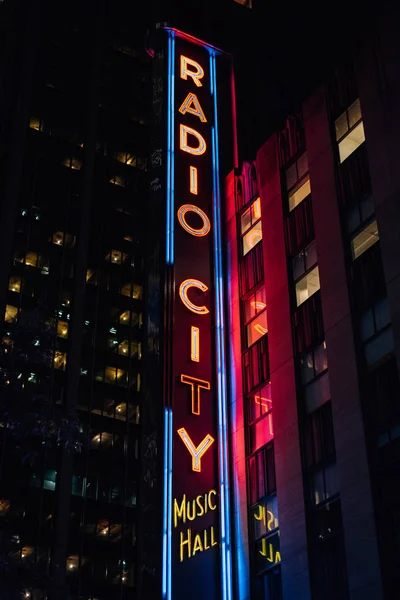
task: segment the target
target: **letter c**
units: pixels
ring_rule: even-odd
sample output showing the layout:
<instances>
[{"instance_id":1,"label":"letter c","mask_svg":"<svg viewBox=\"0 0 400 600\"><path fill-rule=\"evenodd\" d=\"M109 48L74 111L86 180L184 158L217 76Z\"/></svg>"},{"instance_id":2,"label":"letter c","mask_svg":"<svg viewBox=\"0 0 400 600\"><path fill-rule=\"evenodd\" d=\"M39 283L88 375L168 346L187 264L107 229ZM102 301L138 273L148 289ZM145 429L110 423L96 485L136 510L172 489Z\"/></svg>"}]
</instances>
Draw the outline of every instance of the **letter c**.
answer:
<instances>
[{"instance_id":1,"label":"letter c","mask_svg":"<svg viewBox=\"0 0 400 600\"><path fill-rule=\"evenodd\" d=\"M217 505L211 503L211 495L212 493L215 497L217 494L218 493L214 490L210 490L208 497L208 503L210 510L215 510L217 507Z\"/></svg>"},{"instance_id":2,"label":"letter c","mask_svg":"<svg viewBox=\"0 0 400 600\"><path fill-rule=\"evenodd\" d=\"M181 284L179 288L179 294L181 299L183 303L188 309L196 314L206 314L210 312L206 306L200 306L196 305L190 301L187 295L189 288L194 287L199 289L203 292L207 292L208 288L205 284L200 281L196 279L185 279Z\"/></svg>"}]
</instances>

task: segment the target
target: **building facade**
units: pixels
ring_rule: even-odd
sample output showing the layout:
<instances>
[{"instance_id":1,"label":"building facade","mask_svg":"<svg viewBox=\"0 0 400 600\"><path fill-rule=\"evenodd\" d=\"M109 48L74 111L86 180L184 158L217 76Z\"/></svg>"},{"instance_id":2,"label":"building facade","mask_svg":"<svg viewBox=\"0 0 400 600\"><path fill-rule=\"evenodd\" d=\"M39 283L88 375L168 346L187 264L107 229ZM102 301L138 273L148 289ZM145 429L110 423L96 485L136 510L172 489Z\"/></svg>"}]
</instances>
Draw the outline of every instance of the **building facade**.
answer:
<instances>
[{"instance_id":1,"label":"building facade","mask_svg":"<svg viewBox=\"0 0 400 600\"><path fill-rule=\"evenodd\" d=\"M233 485L237 503L234 517L238 547L236 565L238 598L273 599L397 598L398 592L398 500L394 488L399 477L399 413L398 270L396 261L400 222L396 198L398 183L394 146L399 120L398 110L399 74L395 59L400 47L389 33L397 22L394 14L387 14L378 23L372 39L364 40L302 105L298 115L288 118L285 129L267 140L252 163L245 163L226 179L227 262L230 273L230 316L232 445Z\"/></svg>"}]
</instances>

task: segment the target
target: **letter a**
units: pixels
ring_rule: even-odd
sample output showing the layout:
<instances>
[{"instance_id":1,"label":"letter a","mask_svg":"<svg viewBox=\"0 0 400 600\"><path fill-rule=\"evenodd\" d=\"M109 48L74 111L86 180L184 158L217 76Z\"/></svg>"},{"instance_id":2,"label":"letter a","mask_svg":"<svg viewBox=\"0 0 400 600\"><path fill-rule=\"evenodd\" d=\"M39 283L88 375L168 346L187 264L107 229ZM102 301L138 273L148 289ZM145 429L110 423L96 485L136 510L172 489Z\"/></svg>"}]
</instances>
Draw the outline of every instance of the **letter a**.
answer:
<instances>
[{"instance_id":1,"label":"letter a","mask_svg":"<svg viewBox=\"0 0 400 600\"><path fill-rule=\"evenodd\" d=\"M187 113L189 113L199 117L201 122L208 122L205 116L199 101L197 97L194 93L189 93L179 109L179 112L184 115Z\"/></svg>"}]
</instances>

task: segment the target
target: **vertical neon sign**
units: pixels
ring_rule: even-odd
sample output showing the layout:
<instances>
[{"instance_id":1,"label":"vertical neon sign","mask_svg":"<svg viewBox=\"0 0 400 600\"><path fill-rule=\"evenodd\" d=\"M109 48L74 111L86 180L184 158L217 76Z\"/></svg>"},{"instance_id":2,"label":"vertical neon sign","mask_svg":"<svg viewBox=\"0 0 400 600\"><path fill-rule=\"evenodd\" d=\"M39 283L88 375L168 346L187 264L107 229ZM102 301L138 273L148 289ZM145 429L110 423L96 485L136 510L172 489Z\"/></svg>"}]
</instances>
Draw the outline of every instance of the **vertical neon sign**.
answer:
<instances>
[{"instance_id":1,"label":"vertical neon sign","mask_svg":"<svg viewBox=\"0 0 400 600\"><path fill-rule=\"evenodd\" d=\"M224 297L224 285L222 255L222 233L219 161L217 64L223 53L179 31L168 29L167 175L166 210L165 351L165 371L163 553L162 595L164 600L202 599L207 594L208 600L232 600L231 536L230 515Z\"/></svg>"}]
</instances>

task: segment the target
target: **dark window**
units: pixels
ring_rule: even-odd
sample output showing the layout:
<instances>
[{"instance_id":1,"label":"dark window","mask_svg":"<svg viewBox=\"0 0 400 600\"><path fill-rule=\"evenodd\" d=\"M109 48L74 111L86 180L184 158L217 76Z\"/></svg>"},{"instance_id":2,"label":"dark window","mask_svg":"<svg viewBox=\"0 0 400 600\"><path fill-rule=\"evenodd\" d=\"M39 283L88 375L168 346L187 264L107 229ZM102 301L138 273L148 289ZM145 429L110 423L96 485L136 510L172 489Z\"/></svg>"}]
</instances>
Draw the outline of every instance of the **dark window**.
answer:
<instances>
[{"instance_id":1,"label":"dark window","mask_svg":"<svg viewBox=\"0 0 400 600\"><path fill-rule=\"evenodd\" d=\"M280 567L277 567L272 570L254 579L254 600L283 600L282 591L281 572Z\"/></svg>"},{"instance_id":2,"label":"dark window","mask_svg":"<svg viewBox=\"0 0 400 600\"><path fill-rule=\"evenodd\" d=\"M249 497L250 503L251 505L255 504L261 499L274 493L276 489L274 458L274 450L273 443L270 443L261 450L249 458L248 463L248 475Z\"/></svg>"},{"instance_id":3,"label":"dark window","mask_svg":"<svg viewBox=\"0 0 400 600\"><path fill-rule=\"evenodd\" d=\"M268 355L267 336L263 336L248 350L243 355L243 379L244 393L249 394L252 390L265 381L269 379L269 364Z\"/></svg>"},{"instance_id":4,"label":"dark window","mask_svg":"<svg viewBox=\"0 0 400 600\"><path fill-rule=\"evenodd\" d=\"M264 277L264 273L262 249L262 244L257 244L243 259L240 264L240 290L241 296L245 295L255 286L262 281Z\"/></svg>"},{"instance_id":5,"label":"dark window","mask_svg":"<svg viewBox=\"0 0 400 600\"><path fill-rule=\"evenodd\" d=\"M349 598L347 573L340 504L339 499L315 511L313 518L312 529L313 533L310 553L313 594L316 599L333 600L345 600Z\"/></svg>"},{"instance_id":6,"label":"dark window","mask_svg":"<svg viewBox=\"0 0 400 600\"><path fill-rule=\"evenodd\" d=\"M285 237L287 253L291 256L295 255L314 239L314 230L312 210L311 196L308 196L291 212L285 221Z\"/></svg>"},{"instance_id":7,"label":"dark window","mask_svg":"<svg viewBox=\"0 0 400 600\"><path fill-rule=\"evenodd\" d=\"M308 300L299 306L293 316L294 340L296 353L302 353L314 346L323 339L324 335L321 300L320 292L318 291L311 296Z\"/></svg>"}]
</instances>

